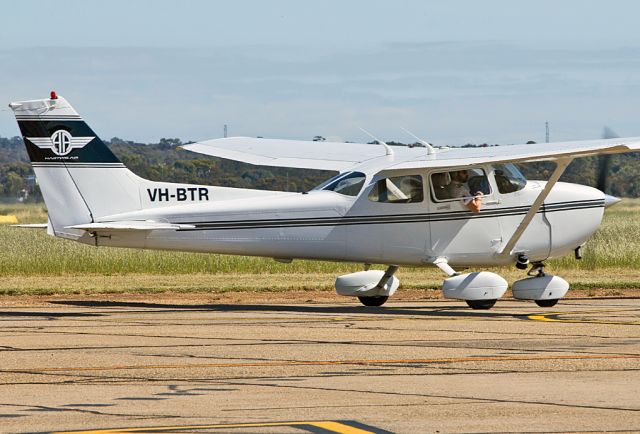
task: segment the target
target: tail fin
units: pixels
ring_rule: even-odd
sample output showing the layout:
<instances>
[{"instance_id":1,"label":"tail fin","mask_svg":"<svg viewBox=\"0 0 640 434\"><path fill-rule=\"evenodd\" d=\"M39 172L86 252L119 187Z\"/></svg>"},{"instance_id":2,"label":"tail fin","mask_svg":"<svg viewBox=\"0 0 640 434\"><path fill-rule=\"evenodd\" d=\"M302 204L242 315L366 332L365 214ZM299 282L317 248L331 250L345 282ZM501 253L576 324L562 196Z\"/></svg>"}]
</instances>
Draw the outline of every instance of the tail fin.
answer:
<instances>
[{"instance_id":1,"label":"tail fin","mask_svg":"<svg viewBox=\"0 0 640 434\"><path fill-rule=\"evenodd\" d=\"M144 199L142 191L145 187L167 185L144 180L127 169L65 99L52 92L50 99L16 102L9 104L15 115L49 213L49 224L55 235L66 238L77 239L83 236L85 231L69 228L71 226L94 222L101 217L140 209Z\"/></svg>"}]
</instances>

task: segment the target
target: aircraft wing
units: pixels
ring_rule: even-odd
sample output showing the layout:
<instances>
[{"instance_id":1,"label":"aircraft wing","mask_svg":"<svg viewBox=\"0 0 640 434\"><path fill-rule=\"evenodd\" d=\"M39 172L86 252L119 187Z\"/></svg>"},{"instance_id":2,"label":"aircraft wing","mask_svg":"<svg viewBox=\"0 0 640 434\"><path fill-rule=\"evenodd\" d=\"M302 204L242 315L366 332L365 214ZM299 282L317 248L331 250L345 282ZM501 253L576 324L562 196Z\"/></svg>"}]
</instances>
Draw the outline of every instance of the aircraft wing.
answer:
<instances>
[{"instance_id":1,"label":"aircraft wing","mask_svg":"<svg viewBox=\"0 0 640 434\"><path fill-rule=\"evenodd\" d=\"M195 227L193 225L177 224L149 221L114 221L116 222L92 223L69 226L65 227L68 229L79 229L87 231L139 231L164 230L191 229Z\"/></svg>"},{"instance_id":2,"label":"aircraft wing","mask_svg":"<svg viewBox=\"0 0 640 434\"><path fill-rule=\"evenodd\" d=\"M182 146L185 150L258 165L344 171L369 160L385 156L384 146L367 144L266 139L243 137L210 140ZM487 163L556 160L563 157L576 157L640 151L640 137L516 145L507 145L477 148L457 148L439 149L436 154L429 155L424 148L393 147L395 164L391 163L389 168L398 169L465 166Z\"/></svg>"},{"instance_id":3,"label":"aircraft wing","mask_svg":"<svg viewBox=\"0 0 640 434\"><path fill-rule=\"evenodd\" d=\"M427 155L423 154L417 157L402 161L389 167L393 169L429 168L465 166L487 163L514 162L551 161L566 157L579 157L640 151L640 137L632 137L630 138L622 138L581 141L517 145L507 145L477 148L451 148L444 150L440 150L434 155Z\"/></svg>"},{"instance_id":4,"label":"aircraft wing","mask_svg":"<svg viewBox=\"0 0 640 434\"><path fill-rule=\"evenodd\" d=\"M386 155L385 148L381 145L317 141L304 141L268 139L245 137L226 138L210 140L182 146L183 149L204 154L248 163L256 165L342 171L369 160ZM412 152L416 148L393 147L394 153L403 153ZM424 149L415 153L416 155L424 153Z\"/></svg>"}]
</instances>

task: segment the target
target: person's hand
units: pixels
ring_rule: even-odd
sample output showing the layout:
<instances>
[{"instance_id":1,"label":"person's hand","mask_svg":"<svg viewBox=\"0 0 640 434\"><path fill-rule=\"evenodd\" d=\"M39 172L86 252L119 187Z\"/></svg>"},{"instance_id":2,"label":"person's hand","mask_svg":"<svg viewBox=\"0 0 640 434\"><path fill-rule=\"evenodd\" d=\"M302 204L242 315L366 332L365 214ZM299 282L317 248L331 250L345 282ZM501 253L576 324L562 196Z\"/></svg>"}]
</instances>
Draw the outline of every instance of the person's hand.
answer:
<instances>
[{"instance_id":1,"label":"person's hand","mask_svg":"<svg viewBox=\"0 0 640 434\"><path fill-rule=\"evenodd\" d=\"M474 197L468 202L467 206L470 210L471 211L475 213L479 213L481 209L482 205L482 199L484 195L481 191L475 193Z\"/></svg>"}]
</instances>

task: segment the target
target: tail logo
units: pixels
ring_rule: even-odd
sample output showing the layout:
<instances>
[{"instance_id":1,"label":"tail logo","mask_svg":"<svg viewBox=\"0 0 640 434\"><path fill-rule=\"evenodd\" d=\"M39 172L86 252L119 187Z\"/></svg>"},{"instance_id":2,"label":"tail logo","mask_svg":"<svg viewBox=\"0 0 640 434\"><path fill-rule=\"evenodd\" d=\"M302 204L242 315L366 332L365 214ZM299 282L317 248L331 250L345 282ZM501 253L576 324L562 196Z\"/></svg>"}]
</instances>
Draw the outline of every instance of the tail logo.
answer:
<instances>
[{"instance_id":1,"label":"tail logo","mask_svg":"<svg viewBox=\"0 0 640 434\"><path fill-rule=\"evenodd\" d=\"M49 137L27 137L27 139L35 145L42 149L50 149L55 154L59 156L66 156L74 149L81 149L95 138L91 136L87 137L73 137L68 131L60 129L56 131Z\"/></svg>"},{"instance_id":2,"label":"tail logo","mask_svg":"<svg viewBox=\"0 0 640 434\"><path fill-rule=\"evenodd\" d=\"M54 153L60 156L67 155L72 150L71 145L72 138L71 134L64 130L57 130L51 137L51 141L53 145L52 149Z\"/></svg>"}]
</instances>

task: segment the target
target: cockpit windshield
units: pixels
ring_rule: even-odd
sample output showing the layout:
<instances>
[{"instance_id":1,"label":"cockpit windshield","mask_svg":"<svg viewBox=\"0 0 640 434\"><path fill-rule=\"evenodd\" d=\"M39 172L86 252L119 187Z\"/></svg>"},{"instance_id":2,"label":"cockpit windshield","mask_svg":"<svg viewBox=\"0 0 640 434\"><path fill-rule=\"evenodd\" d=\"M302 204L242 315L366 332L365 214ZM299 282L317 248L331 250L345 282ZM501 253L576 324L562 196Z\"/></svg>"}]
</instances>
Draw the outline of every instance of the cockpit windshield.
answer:
<instances>
[{"instance_id":1,"label":"cockpit windshield","mask_svg":"<svg viewBox=\"0 0 640 434\"><path fill-rule=\"evenodd\" d=\"M498 164L494 165L494 173L495 179L498 189L501 194L505 194L515 192L523 189L526 185L527 181L524 176L514 164L508 163L510 164Z\"/></svg>"},{"instance_id":2,"label":"cockpit windshield","mask_svg":"<svg viewBox=\"0 0 640 434\"><path fill-rule=\"evenodd\" d=\"M363 172L350 172L342 173L324 182L313 189L314 190L321 190L334 191L334 192L349 196L357 196L365 182L366 176Z\"/></svg>"}]
</instances>

